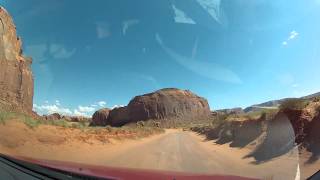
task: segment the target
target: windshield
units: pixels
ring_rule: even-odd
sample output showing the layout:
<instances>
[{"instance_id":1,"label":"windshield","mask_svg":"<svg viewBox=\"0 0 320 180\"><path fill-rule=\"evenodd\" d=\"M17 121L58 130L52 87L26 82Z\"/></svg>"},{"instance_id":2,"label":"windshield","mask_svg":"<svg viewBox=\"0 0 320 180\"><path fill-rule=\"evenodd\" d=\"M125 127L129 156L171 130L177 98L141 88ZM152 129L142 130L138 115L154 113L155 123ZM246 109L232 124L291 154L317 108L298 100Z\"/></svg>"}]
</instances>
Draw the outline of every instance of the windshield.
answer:
<instances>
[{"instance_id":1,"label":"windshield","mask_svg":"<svg viewBox=\"0 0 320 180\"><path fill-rule=\"evenodd\" d=\"M319 55L320 45L320 0L301 1L233 0L161 0L157 1L143 0L100 1L56 0L0 0L0 122L0 153L12 156L119 168L233 176L263 179L305 179L320 169L320 86Z\"/></svg>"}]
</instances>

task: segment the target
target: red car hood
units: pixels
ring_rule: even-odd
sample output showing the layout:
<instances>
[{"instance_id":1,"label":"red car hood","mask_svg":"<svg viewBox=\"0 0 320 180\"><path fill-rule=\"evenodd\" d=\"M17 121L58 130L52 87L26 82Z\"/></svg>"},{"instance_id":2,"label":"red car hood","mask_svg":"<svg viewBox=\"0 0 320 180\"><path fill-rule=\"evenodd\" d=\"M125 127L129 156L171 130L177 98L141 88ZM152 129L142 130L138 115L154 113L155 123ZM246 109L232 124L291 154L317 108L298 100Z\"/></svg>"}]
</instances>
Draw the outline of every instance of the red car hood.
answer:
<instances>
[{"instance_id":1,"label":"red car hood","mask_svg":"<svg viewBox=\"0 0 320 180\"><path fill-rule=\"evenodd\" d=\"M176 172L165 171L151 170L147 170L124 168L119 168L103 166L91 165L82 164L78 163L48 160L32 159L33 158L19 157L15 156L14 158L20 160L28 162L42 166L48 168L70 172L82 175L92 176L100 178L104 178L122 180L145 180L149 179L156 180L181 180L179 179L186 180L210 180L214 179L219 180L253 180L253 178L248 178L236 176L216 175L205 175L188 173Z\"/></svg>"}]
</instances>

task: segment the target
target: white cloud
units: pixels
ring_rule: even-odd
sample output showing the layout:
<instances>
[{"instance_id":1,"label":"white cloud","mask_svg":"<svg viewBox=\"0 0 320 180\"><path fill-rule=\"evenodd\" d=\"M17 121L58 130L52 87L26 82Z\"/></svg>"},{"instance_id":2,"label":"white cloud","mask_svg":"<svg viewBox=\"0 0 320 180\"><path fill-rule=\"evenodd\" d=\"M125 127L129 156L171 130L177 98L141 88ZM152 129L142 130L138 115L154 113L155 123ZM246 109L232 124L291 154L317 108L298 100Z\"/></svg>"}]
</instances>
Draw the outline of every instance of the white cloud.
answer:
<instances>
[{"instance_id":1,"label":"white cloud","mask_svg":"<svg viewBox=\"0 0 320 180\"><path fill-rule=\"evenodd\" d=\"M79 111L85 113L92 112L96 109L94 107L86 106L78 106L78 109Z\"/></svg>"},{"instance_id":2,"label":"white cloud","mask_svg":"<svg viewBox=\"0 0 320 180\"><path fill-rule=\"evenodd\" d=\"M224 19L224 13L221 7L220 8L221 0L197 0L197 1L203 9L205 9L210 15L213 18L219 23L222 24Z\"/></svg>"},{"instance_id":3,"label":"white cloud","mask_svg":"<svg viewBox=\"0 0 320 180\"><path fill-rule=\"evenodd\" d=\"M181 23L192 24L196 24L196 22L192 19L186 15L186 13L179 9L174 6L176 5L172 5L172 7L174 11L175 15L174 19L176 23Z\"/></svg>"},{"instance_id":4,"label":"white cloud","mask_svg":"<svg viewBox=\"0 0 320 180\"><path fill-rule=\"evenodd\" d=\"M56 100L55 102L57 106L60 106L61 105L59 100Z\"/></svg>"},{"instance_id":5,"label":"white cloud","mask_svg":"<svg viewBox=\"0 0 320 180\"><path fill-rule=\"evenodd\" d=\"M64 115L70 115L72 114L71 110L67 108L63 108L58 106L54 104L55 105L40 105L34 104L33 107L34 111L35 111L41 114L47 114L58 113Z\"/></svg>"},{"instance_id":6,"label":"white cloud","mask_svg":"<svg viewBox=\"0 0 320 180\"><path fill-rule=\"evenodd\" d=\"M125 21L123 23L123 28L122 29L123 35L126 35L126 33L130 26L136 25L136 24L140 23L140 21L136 19L133 19Z\"/></svg>"},{"instance_id":7,"label":"white cloud","mask_svg":"<svg viewBox=\"0 0 320 180\"><path fill-rule=\"evenodd\" d=\"M109 24L105 22L99 22L97 23L96 24L96 28L97 36L99 39L103 39L109 37L111 35L110 28Z\"/></svg>"},{"instance_id":8,"label":"white cloud","mask_svg":"<svg viewBox=\"0 0 320 180\"><path fill-rule=\"evenodd\" d=\"M97 107L97 105L95 104L93 104L89 106L93 107Z\"/></svg>"},{"instance_id":9,"label":"white cloud","mask_svg":"<svg viewBox=\"0 0 320 180\"><path fill-rule=\"evenodd\" d=\"M299 34L297 31L294 30L290 32L289 36L286 41L283 41L282 44L283 45L285 46L288 45L289 41L291 41L295 39L296 39Z\"/></svg>"},{"instance_id":10,"label":"white cloud","mask_svg":"<svg viewBox=\"0 0 320 180\"><path fill-rule=\"evenodd\" d=\"M290 36L289 36L288 40L294 39L300 34L295 31L291 31L293 32L290 32Z\"/></svg>"},{"instance_id":11,"label":"white cloud","mask_svg":"<svg viewBox=\"0 0 320 180\"><path fill-rule=\"evenodd\" d=\"M51 104L53 105L47 104L41 105L33 104L33 110L40 114L41 115L46 115L56 113L58 113L62 115L75 116L82 116L89 117L95 109L95 108L88 106L78 106L78 108L73 110L72 112L72 110L68 108L62 107L60 105L56 105L61 103L59 101L55 101L56 104Z\"/></svg>"},{"instance_id":12,"label":"white cloud","mask_svg":"<svg viewBox=\"0 0 320 180\"><path fill-rule=\"evenodd\" d=\"M81 116L88 117L89 115L83 112L81 112L76 109L73 111L73 115L76 116Z\"/></svg>"},{"instance_id":13,"label":"white cloud","mask_svg":"<svg viewBox=\"0 0 320 180\"><path fill-rule=\"evenodd\" d=\"M76 50L75 48L68 50L61 44L50 44L48 49L48 47L47 44L42 43L44 44L40 44L28 45L26 46L26 50L25 54L32 57L35 61L36 62L41 62L46 60L47 58L48 60L48 56L46 56L46 53L56 59L65 59L69 58L75 54Z\"/></svg>"},{"instance_id":14,"label":"white cloud","mask_svg":"<svg viewBox=\"0 0 320 180\"><path fill-rule=\"evenodd\" d=\"M68 51L63 45L59 44L51 44L49 49L50 53L53 57L53 58L58 59L66 59L71 57L75 54L76 50L74 47L72 50Z\"/></svg>"},{"instance_id":15,"label":"white cloud","mask_svg":"<svg viewBox=\"0 0 320 180\"><path fill-rule=\"evenodd\" d=\"M106 103L105 101L100 101L96 103L101 107L105 107Z\"/></svg>"},{"instance_id":16,"label":"white cloud","mask_svg":"<svg viewBox=\"0 0 320 180\"><path fill-rule=\"evenodd\" d=\"M122 107L124 107L124 105L114 105L114 106L110 108L112 109Z\"/></svg>"}]
</instances>

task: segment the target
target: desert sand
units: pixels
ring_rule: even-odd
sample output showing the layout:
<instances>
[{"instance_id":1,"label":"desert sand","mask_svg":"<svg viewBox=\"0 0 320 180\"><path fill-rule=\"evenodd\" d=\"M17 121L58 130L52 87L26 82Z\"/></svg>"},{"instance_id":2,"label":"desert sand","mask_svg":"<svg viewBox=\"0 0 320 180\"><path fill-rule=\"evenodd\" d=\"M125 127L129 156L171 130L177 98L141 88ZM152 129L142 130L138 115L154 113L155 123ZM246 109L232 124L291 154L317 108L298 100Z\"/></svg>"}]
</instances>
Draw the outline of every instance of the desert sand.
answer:
<instances>
[{"instance_id":1,"label":"desert sand","mask_svg":"<svg viewBox=\"0 0 320 180\"><path fill-rule=\"evenodd\" d=\"M118 139L108 138L108 141L103 140L76 129L68 129L60 127L50 126L43 126L32 129L19 122L12 121L0 126L0 152L4 154L28 157L39 159L66 161L106 166L146 169L148 169L207 174L218 174L237 175L247 177L253 177L263 179L294 179L297 177L297 166L301 170L298 176L304 179L314 173L320 165L318 161L312 164L306 165L304 162L308 155L301 156L299 161L299 154L296 148L286 154L262 163L257 164L253 158L243 158L253 150L247 147L241 148L232 148L227 144L220 145L216 144L212 141L206 141L204 137L193 132L185 131L178 129L167 129L165 133L145 138L135 139Z\"/></svg>"}]
</instances>

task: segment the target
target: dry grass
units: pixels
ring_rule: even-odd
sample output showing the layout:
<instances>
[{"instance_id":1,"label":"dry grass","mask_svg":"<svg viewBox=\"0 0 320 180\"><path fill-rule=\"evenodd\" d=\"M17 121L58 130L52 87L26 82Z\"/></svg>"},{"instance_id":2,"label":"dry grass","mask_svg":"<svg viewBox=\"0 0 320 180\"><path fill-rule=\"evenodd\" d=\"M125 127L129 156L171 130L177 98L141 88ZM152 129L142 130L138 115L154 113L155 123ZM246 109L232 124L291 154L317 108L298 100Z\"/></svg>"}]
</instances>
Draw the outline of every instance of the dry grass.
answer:
<instances>
[{"instance_id":1,"label":"dry grass","mask_svg":"<svg viewBox=\"0 0 320 180\"><path fill-rule=\"evenodd\" d=\"M309 100L306 100L298 98L290 98L292 99L288 99L281 103L280 108L279 106L280 110L301 110L305 108L310 102Z\"/></svg>"},{"instance_id":2,"label":"dry grass","mask_svg":"<svg viewBox=\"0 0 320 180\"><path fill-rule=\"evenodd\" d=\"M135 138L146 137L155 134L163 133L165 130L159 127L157 122L149 122L147 126L140 122L135 126L111 127L112 126L102 127L95 127L89 126L89 122L72 122L65 120L48 120L36 119L24 114L9 112L0 112L0 124L5 125L6 121L15 120L22 122L31 129L39 128L43 125L55 126L70 129L79 129L87 133L100 136L98 138L104 139L104 137L127 138Z\"/></svg>"}]
</instances>

